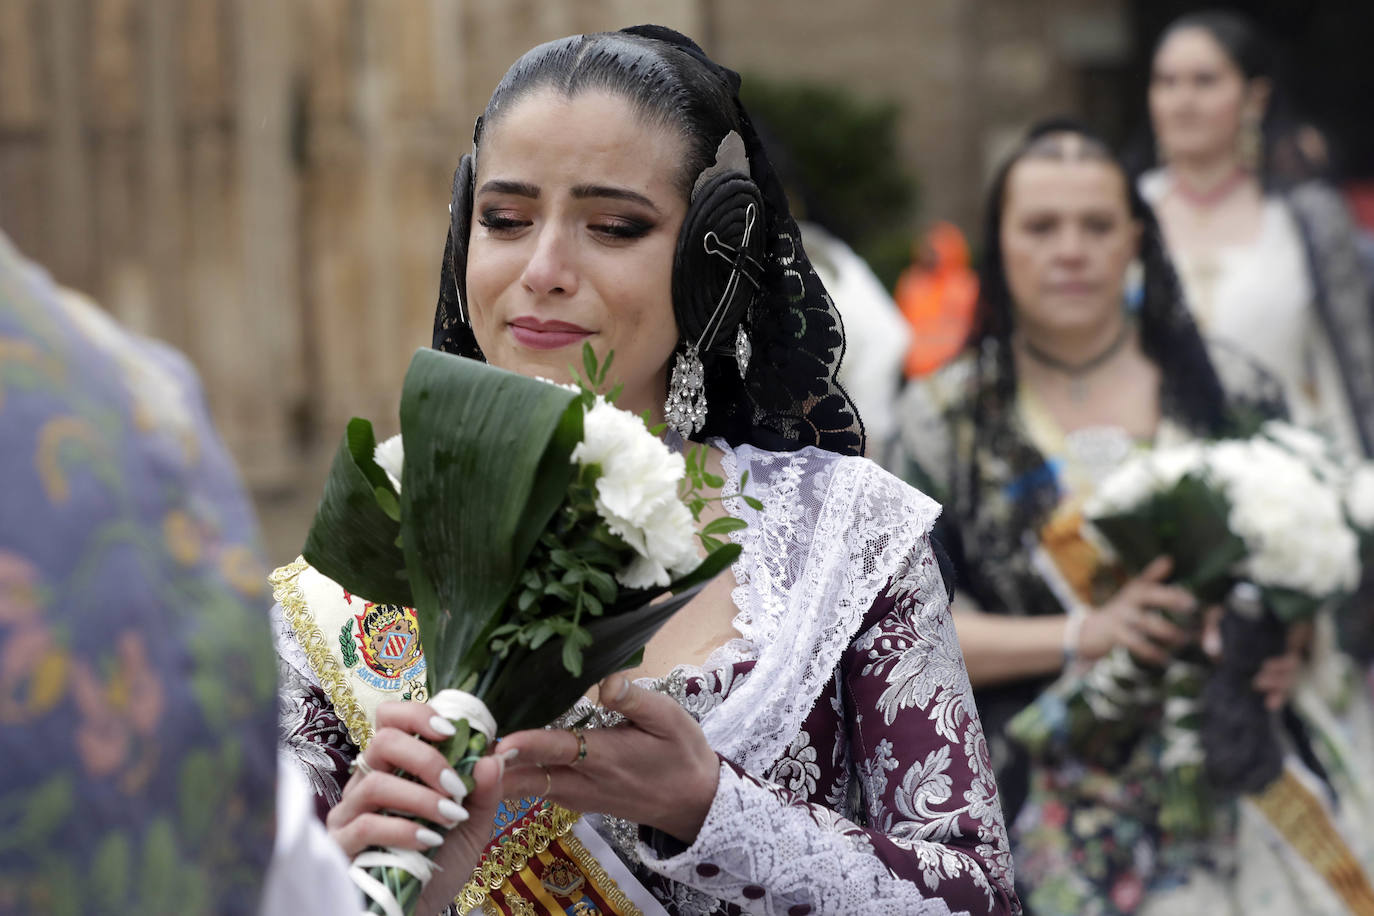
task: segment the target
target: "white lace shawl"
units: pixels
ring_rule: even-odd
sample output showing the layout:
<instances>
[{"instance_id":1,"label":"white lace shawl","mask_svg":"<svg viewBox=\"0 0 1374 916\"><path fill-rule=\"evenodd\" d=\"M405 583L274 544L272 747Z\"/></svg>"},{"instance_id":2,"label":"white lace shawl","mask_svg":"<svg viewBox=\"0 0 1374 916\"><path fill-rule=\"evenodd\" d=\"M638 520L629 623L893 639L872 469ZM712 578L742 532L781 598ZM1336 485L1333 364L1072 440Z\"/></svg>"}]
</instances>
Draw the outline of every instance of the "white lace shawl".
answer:
<instances>
[{"instance_id":1,"label":"white lace shawl","mask_svg":"<svg viewBox=\"0 0 1374 916\"><path fill-rule=\"evenodd\" d=\"M754 661L749 676L732 682L723 700L712 690L686 699L715 751L759 779L788 751L873 605L913 556L929 550L925 540L939 513L939 505L868 461L809 449L794 453L768 453L747 446L733 451L725 448L724 470L730 483L749 473L745 492L763 502L762 511L751 510L737 497L727 500L727 509L750 524L735 536L744 549L734 568L737 637L711 654L700 670L683 665L675 673L709 672L707 682L729 678L733 663ZM635 849L642 865L675 882L670 901L676 913L706 915L720 912L720 900L760 914L810 913L948 916L946 903L892 874L859 830L832 811L791 803L770 785L748 782L723 763L716 798L694 844L679 854L662 859L643 842ZM959 874L962 862L944 870L926 862L927 883L934 888L941 873ZM933 845L921 855L942 860Z\"/></svg>"},{"instance_id":2,"label":"white lace shawl","mask_svg":"<svg viewBox=\"0 0 1374 916\"><path fill-rule=\"evenodd\" d=\"M813 448L790 453L772 453L745 446L735 450L719 441L728 488L733 487L747 471L746 493L763 501L763 511L751 510L737 495L725 502L731 514L748 521L748 527L732 535L744 550L734 567L737 637L713 652L702 668L713 671L753 659L755 667L700 723L713 749L754 775L764 773L790 746L877 597L928 534L940 512L940 505L864 458L847 458Z\"/></svg>"}]
</instances>

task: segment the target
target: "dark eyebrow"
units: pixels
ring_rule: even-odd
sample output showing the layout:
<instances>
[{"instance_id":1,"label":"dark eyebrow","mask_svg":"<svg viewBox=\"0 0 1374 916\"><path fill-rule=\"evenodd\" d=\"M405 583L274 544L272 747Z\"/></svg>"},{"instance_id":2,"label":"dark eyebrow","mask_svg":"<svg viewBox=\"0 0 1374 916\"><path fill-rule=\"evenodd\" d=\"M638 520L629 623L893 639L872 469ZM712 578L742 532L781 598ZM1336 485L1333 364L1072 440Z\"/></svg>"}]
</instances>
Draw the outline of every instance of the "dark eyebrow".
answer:
<instances>
[{"instance_id":1,"label":"dark eyebrow","mask_svg":"<svg viewBox=\"0 0 1374 916\"><path fill-rule=\"evenodd\" d=\"M478 194L490 192L495 193L502 193L535 199L540 198L540 190L538 186L530 183L513 180L495 179L487 182L479 189Z\"/></svg>"},{"instance_id":2,"label":"dark eyebrow","mask_svg":"<svg viewBox=\"0 0 1374 916\"><path fill-rule=\"evenodd\" d=\"M575 199L600 198L605 198L628 201L640 204L651 209L656 213L660 212L658 207L647 197L630 189L610 186L590 185L580 185L572 187L570 193Z\"/></svg>"}]
</instances>

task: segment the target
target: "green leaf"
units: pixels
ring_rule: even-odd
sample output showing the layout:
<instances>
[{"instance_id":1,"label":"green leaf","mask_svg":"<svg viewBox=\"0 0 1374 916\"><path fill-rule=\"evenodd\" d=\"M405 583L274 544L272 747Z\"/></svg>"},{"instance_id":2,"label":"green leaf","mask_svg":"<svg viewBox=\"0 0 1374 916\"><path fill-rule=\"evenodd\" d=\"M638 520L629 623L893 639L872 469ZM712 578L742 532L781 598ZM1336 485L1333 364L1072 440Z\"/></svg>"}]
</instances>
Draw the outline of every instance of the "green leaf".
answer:
<instances>
[{"instance_id":1,"label":"green leaf","mask_svg":"<svg viewBox=\"0 0 1374 916\"><path fill-rule=\"evenodd\" d=\"M598 390L604 386L607 374L612 364L614 357L614 350L609 350L605 360L602 364L596 382ZM590 348L589 343L584 345Z\"/></svg>"},{"instance_id":2,"label":"green leaf","mask_svg":"<svg viewBox=\"0 0 1374 916\"><path fill-rule=\"evenodd\" d=\"M572 605L576 597L572 590L560 582L550 582L545 586L544 593L557 598L568 605Z\"/></svg>"},{"instance_id":3,"label":"green leaf","mask_svg":"<svg viewBox=\"0 0 1374 916\"><path fill-rule=\"evenodd\" d=\"M597 383L597 360L594 351L589 343L584 342L582 350L583 367L585 374L584 378L588 386L596 387Z\"/></svg>"},{"instance_id":4,"label":"green leaf","mask_svg":"<svg viewBox=\"0 0 1374 916\"><path fill-rule=\"evenodd\" d=\"M526 612L532 607L536 605L542 594L542 588L537 590L529 589L525 589L520 592L517 601L517 609L522 613Z\"/></svg>"},{"instance_id":5,"label":"green leaf","mask_svg":"<svg viewBox=\"0 0 1374 916\"><path fill-rule=\"evenodd\" d=\"M1262 587L1262 593L1264 602L1279 620L1286 624L1290 624L1311 619L1321 607L1323 602L1302 593L1290 589L1275 587Z\"/></svg>"},{"instance_id":6,"label":"green leaf","mask_svg":"<svg viewBox=\"0 0 1374 916\"><path fill-rule=\"evenodd\" d=\"M583 667L583 650L592 644L592 638L585 628L578 627L574 629L564 637L561 658L565 670L574 678L581 676Z\"/></svg>"},{"instance_id":7,"label":"green leaf","mask_svg":"<svg viewBox=\"0 0 1374 916\"><path fill-rule=\"evenodd\" d=\"M613 404L617 403L623 392L624 387L623 383L617 383L605 397L607 402ZM658 436L661 432L655 432L654 435Z\"/></svg>"},{"instance_id":8,"label":"green leaf","mask_svg":"<svg viewBox=\"0 0 1374 916\"><path fill-rule=\"evenodd\" d=\"M604 610L602 602L591 592L585 591L580 594L581 605L587 613L593 616L601 616Z\"/></svg>"},{"instance_id":9,"label":"green leaf","mask_svg":"<svg viewBox=\"0 0 1374 916\"><path fill-rule=\"evenodd\" d=\"M717 490L721 489L724 485L724 480L720 476L703 471L702 476L703 481L707 486Z\"/></svg>"},{"instance_id":10,"label":"green leaf","mask_svg":"<svg viewBox=\"0 0 1374 916\"><path fill-rule=\"evenodd\" d=\"M741 475L739 482L738 489L743 492L749 480L749 471L745 470Z\"/></svg>"},{"instance_id":11,"label":"green leaf","mask_svg":"<svg viewBox=\"0 0 1374 916\"><path fill-rule=\"evenodd\" d=\"M553 640L534 651L523 648L513 652L486 694L487 705L505 733L544 726L563 713L594 684L606 676L621 669L640 652L665 621L696 596L699 586L654 602L659 592L634 595L602 617L591 619L581 629L591 640L581 652L581 671L575 675L564 666L562 641Z\"/></svg>"},{"instance_id":12,"label":"green leaf","mask_svg":"<svg viewBox=\"0 0 1374 916\"><path fill-rule=\"evenodd\" d=\"M747 528L747 521L730 516L724 516L714 520L703 527L701 534L712 535L722 534Z\"/></svg>"},{"instance_id":13,"label":"green leaf","mask_svg":"<svg viewBox=\"0 0 1374 916\"><path fill-rule=\"evenodd\" d=\"M714 552L719 550L723 547L723 542L716 538L708 535L699 535L701 542L708 552Z\"/></svg>"},{"instance_id":14,"label":"green leaf","mask_svg":"<svg viewBox=\"0 0 1374 916\"><path fill-rule=\"evenodd\" d=\"M531 650L537 649L555 635L555 628L551 625L549 621L542 621L530 627L528 644Z\"/></svg>"},{"instance_id":15,"label":"green leaf","mask_svg":"<svg viewBox=\"0 0 1374 916\"><path fill-rule=\"evenodd\" d=\"M748 506L756 511L763 511L764 505L761 501L754 497L746 495L741 496Z\"/></svg>"},{"instance_id":16,"label":"green leaf","mask_svg":"<svg viewBox=\"0 0 1374 916\"><path fill-rule=\"evenodd\" d=\"M401 526L382 509L375 494L378 487L387 485L385 475L371 457L375 444L371 423L355 417L349 424L334 459L319 506L302 551L304 558L319 572L343 586L349 592L375 602L412 606L412 588L405 574L404 553L396 547Z\"/></svg>"},{"instance_id":17,"label":"green leaf","mask_svg":"<svg viewBox=\"0 0 1374 916\"><path fill-rule=\"evenodd\" d=\"M406 444L402 499L406 561L428 665L431 695L466 674L465 659L475 665L488 650L478 638L501 618L534 546L566 494L574 472L569 456L581 437L583 411L574 392L475 361L425 348L414 355L403 388L399 419Z\"/></svg>"},{"instance_id":18,"label":"green leaf","mask_svg":"<svg viewBox=\"0 0 1374 916\"><path fill-rule=\"evenodd\" d=\"M712 551L694 570L670 585L670 590L676 595L681 594L686 590L691 590L713 579L738 559L742 549L742 545L731 543Z\"/></svg>"},{"instance_id":19,"label":"green leaf","mask_svg":"<svg viewBox=\"0 0 1374 916\"><path fill-rule=\"evenodd\" d=\"M383 512L392 520L399 523L401 519L399 501L391 489L384 487L375 487L374 495Z\"/></svg>"},{"instance_id":20,"label":"green leaf","mask_svg":"<svg viewBox=\"0 0 1374 916\"><path fill-rule=\"evenodd\" d=\"M619 590L619 586L613 576L602 569L590 567L586 570L587 578L587 583L596 593L602 602L610 603L614 601Z\"/></svg>"}]
</instances>

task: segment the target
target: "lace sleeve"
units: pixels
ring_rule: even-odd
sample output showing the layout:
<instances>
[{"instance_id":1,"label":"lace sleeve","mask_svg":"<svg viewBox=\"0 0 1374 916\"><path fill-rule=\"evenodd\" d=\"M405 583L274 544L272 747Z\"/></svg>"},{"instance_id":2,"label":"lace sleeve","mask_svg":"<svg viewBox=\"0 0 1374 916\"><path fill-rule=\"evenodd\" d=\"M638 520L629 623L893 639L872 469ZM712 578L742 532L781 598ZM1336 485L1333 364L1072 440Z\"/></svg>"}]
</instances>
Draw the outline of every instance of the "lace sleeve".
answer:
<instances>
[{"instance_id":1,"label":"lace sleeve","mask_svg":"<svg viewBox=\"0 0 1374 916\"><path fill-rule=\"evenodd\" d=\"M644 843L639 852L646 866L672 880L690 885L756 914L943 914L955 911L996 914L1020 912L1012 884L1010 853L986 748L954 631L940 572L928 542L923 540L916 557L875 605L877 620L850 648L843 666L847 720L868 823L863 827L776 784L748 774L723 761L716 798L692 847L661 858Z\"/></svg>"},{"instance_id":2,"label":"lace sleeve","mask_svg":"<svg viewBox=\"0 0 1374 916\"><path fill-rule=\"evenodd\" d=\"M331 807L338 802L351 763L358 753L358 748L350 739L346 728L310 668L304 653L278 604L272 611L272 626L279 662L279 742L284 755L300 767L313 791L317 812L322 819Z\"/></svg>"}]
</instances>

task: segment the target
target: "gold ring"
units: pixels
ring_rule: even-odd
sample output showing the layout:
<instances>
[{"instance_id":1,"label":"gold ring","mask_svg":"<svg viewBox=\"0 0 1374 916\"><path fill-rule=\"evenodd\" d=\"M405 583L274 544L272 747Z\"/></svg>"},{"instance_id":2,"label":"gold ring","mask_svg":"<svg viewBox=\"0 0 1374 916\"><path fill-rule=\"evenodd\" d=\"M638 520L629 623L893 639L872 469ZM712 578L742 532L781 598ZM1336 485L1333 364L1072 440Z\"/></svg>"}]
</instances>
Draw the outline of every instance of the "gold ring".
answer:
<instances>
[{"instance_id":1,"label":"gold ring","mask_svg":"<svg viewBox=\"0 0 1374 916\"><path fill-rule=\"evenodd\" d=\"M552 784L551 772L548 768L541 765L541 769L544 770L546 778L546 787L543 798L547 799L551 796Z\"/></svg>"},{"instance_id":2,"label":"gold ring","mask_svg":"<svg viewBox=\"0 0 1374 916\"><path fill-rule=\"evenodd\" d=\"M571 727L566 730L578 740L578 749L576 755L572 761L567 765L571 767L575 767L585 760L588 754L587 744L582 729L575 727Z\"/></svg>"}]
</instances>

